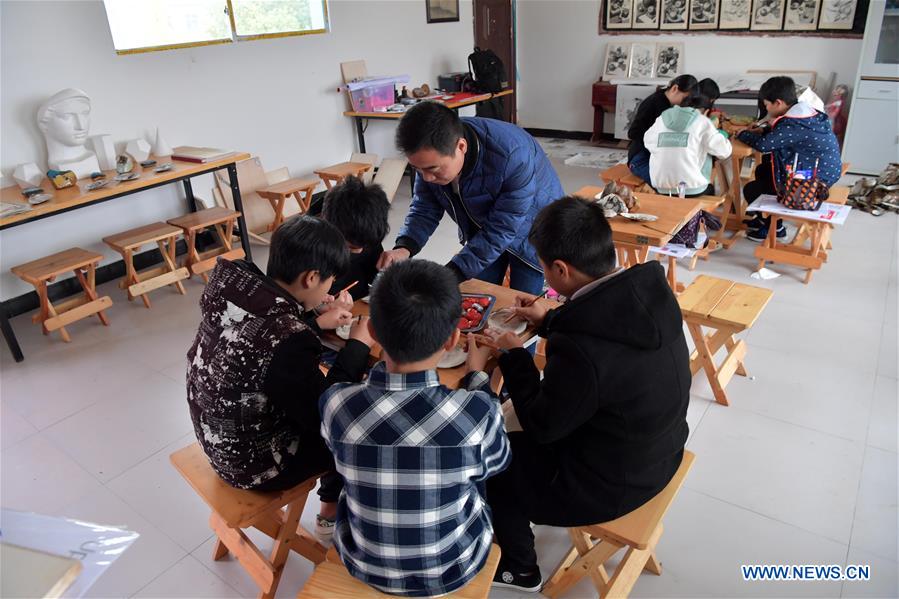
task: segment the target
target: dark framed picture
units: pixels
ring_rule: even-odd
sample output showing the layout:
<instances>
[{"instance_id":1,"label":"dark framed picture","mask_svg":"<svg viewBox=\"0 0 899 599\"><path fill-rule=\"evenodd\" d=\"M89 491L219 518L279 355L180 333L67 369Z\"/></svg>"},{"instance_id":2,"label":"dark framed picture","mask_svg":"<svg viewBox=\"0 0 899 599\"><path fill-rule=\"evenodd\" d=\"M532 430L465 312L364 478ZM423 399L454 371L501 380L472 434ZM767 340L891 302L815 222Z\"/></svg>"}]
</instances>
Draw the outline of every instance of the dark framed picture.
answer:
<instances>
[{"instance_id":1,"label":"dark framed picture","mask_svg":"<svg viewBox=\"0 0 899 599\"><path fill-rule=\"evenodd\" d=\"M459 0L425 0L427 13L427 23L456 22L460 21L459 12Z\"/></svg>"}]
</instances>

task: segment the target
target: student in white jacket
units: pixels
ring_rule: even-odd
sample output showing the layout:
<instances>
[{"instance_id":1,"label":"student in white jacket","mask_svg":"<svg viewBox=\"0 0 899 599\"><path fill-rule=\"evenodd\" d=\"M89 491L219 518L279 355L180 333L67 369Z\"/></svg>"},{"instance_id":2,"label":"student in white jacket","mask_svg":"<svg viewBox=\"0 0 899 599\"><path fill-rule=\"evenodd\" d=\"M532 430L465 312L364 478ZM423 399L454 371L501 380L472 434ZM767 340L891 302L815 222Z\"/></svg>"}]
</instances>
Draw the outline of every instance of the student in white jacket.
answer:
<instances>
[{"instance_id":1,"label":"student in white jacket","mask_svg":"<svg viewBox=\"0 0 899 599\"><path fill-rule=\"evenodd\" d=\"M710 99L701 94L689 100L686 106L674 106L664 111L644 136L644 145L650 153L650 174L653 185L660 194L677 195L679 183L684 182L687 196L703 195L709 185L712 165L711 156L721 159L730 157L732 148L725 132L719 131L706 115L713 104Z\"/></svg>"}]
</instances>

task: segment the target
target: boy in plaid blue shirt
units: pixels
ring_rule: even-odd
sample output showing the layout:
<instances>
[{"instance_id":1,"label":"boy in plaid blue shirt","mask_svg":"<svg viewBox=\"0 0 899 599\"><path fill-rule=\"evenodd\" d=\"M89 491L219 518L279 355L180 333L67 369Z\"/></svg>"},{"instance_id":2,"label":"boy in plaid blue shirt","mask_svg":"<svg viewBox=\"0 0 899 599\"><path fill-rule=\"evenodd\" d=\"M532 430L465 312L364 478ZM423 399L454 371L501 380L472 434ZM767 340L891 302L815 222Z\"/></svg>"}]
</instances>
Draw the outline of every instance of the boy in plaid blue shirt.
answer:
<instances>
[{"instance_id":1,"label":"boy in plaid blue shirt","mask_svg":"<svg viewBox=\"0 0 899 599\"><path fill-rule=\"evenodd\" d=\"M458 391L440 385L436 368L445 351L455 348L461 336L457 327L461 298L454 275L447 268L421 259L393 264L372 287L370 330L384 350L385 360L373 367L365 384L335 384L321 397L322 435L335 457L336 468L346 483L339 500L334 543L347 569L355 577L383 592L407 596L445 595L466 585L484 565L493 537L490 512L485 499L485 480L505 469L511 458L499 404L489 389L489 378L483 369L490 351L469 337L468 375Z\"/></svg>"}]
</instances>

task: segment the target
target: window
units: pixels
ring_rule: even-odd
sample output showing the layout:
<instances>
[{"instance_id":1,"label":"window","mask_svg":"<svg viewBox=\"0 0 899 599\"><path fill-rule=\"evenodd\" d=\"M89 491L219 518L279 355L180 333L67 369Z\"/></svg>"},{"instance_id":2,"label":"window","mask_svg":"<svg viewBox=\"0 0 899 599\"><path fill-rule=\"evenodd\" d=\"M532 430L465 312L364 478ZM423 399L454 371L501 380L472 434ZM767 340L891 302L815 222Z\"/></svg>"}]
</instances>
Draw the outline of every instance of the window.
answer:
<instances>
[{"instance_id":1,"label":"window","mask_svg":"<svg viewBox=\"0 0 899 599\"><path fill-rule=\"evenodd\" d=\"M326 0L103 0L117 54L124 54L266 38L327 32L327 13Z\"/></svg>"}]
</instances>

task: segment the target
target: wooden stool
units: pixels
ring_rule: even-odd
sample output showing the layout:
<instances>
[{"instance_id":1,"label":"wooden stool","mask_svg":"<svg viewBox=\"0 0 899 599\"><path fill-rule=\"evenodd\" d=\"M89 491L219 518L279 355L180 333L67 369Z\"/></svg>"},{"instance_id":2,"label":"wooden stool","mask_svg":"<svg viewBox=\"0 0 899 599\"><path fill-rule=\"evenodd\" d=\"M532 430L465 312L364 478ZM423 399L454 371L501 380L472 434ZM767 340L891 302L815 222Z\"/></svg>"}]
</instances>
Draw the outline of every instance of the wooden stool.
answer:
<instances>
[{"instance_id":1,"label":"wooden stool","mask_svg":"<svg viewBox=\"0 0 899 599\"><path fill-rule=\"evenodd\" d=\"M173 286L184 296L185 290L181 281L191 276L186 268L176 267L176 246L177 238L181 233L181 229L165 223L158 222L103 238L104 242L123 256L126 272L120 286L126 289L128 300L133 300L137 296L141 297L145 306L150 309L151 303L148 295L149 291L168 285ZM143 246L155 242L163 259L163 265L140 272L136 271L133 261L134 253Z\"/></svg>"},{"instance_id":2,"label":"wooden stool","mask_svg":"<svg viewBox=\"0 0 899 599\"><path fill-rule=\"evenodd\" d=\"M11 269L12 273L34 286L40 301L40 312L31 318L34 323L41 323L43 335L59 329L63 342L70 342L71 338L65 326L83 318L96 314L104 326L109 326L109 321L104 311L113 305L109 296L98 297L95 288L95 269L104 256L79 248L72 248ZM47 285L59 275L70 271L74 272L84 292L83 296L67 300L55 305L50 302Z\"/></svg>"},{"instance_id":3,"label":"wooden stool","mask_svg":"<svg viewBox=\"0 0 899 599\"><path fill-rule=\"evenodd\" d=\"M187 254L184 265L192 274L201 276L204 282L208 282L208 277L205 273L214 268L218 257L229 260L242 259L245 255L243 248L232 248L232 241L233 230L240 213L231 209L220 207L215 207L188 214L184 216L168 220L168 223L183 230L187 243ZM214 229L221 245L215 248L200 253L196 247L196 239L198 232L210 227Z\"/></svg>"},{"instance_id":4,"label":"wooden stool","mask_svg":"<svg viewBox=\"0 0 899 599\"><path fill-rule=\"evenodd\" d=\"M747 377L743 360L748 349L744 340L737 341L734 336L738 333L750 329L774 294L771 290L738 283L705 275L699 275L678 298L681 310L696 348L690 358L691 373L695 375L700 368L704 369L717 402L722 405L729 405L724 388L735 373ZM714 356L723 345L727 347L727 356L719 366L715 365ZM707 327L716 331L705 336L701 327Z\"/></svg>"},{"instance_id":5,"label":"wooden stool","mask_svg":"<svg viewBox=\"0 0 899 599\"><path fill-rule=\"evenodd\" d=\"M639 177L632 173L626 164L618 164L601 172L599 176L606 183L614 182L620 185L624 185L634 191L643 191L649 193L655 193L647 183Z\"/></svg>"},{"instance_id":6,"label":"wooden stool","mask_svg":"<svg viewBox=\"0 0 899 599\"><path fill-rule=\"evenodd\" d=\"M269 225L268 230L273 231L283 223L284 217L283 211L287 197L293 196L296 200L302 213L308 212L314 191L320 180L310 178L308 179L291 179L266 187L257 190L258 195L266 199L270 202L275 215L273 222Z\"/></svg>"},{"instance_id":7,"label":"wooden stool","mask_svg":"<svg viewBox=\"0 0 899 599\"><path fill-rule=\"evenodd\" d=\"M339 183L348 176L355 176L361 178L364 173L372 169L373 165L368 163L358 162L344 162L314 171L322 180L329 191L335 183Z\"/></svg>"},{"instance_id":8,"label":"wooden stool","mask_svg":"<svg viewBox=\"0 0 899 599\"><path fill-rule=\"evenodd\" d=\"M326 562L318 565L298 595L298 599L385 599L397 596L385 594L352 577L343 565L334 548L328 551ZM449 599L487 599L495 572L500 558L500 548L494 544L482 569L467 585L442 597Z\"/></svg>"},{"instance_id":9,"label":"wooden stool","mask_svg":"<svg viewBox=\"0 0 899 599\"><path fill-rule=\"evenodd\" d=\"M220 560L231 551L260 588L259 598L274 597L290 550L294 550L316 564L323 562L327 551L299 522L308 494L315 486L317 477L311 478L289 490L274 492L260 492L234 488L223 481L211 467L201 447L195 443L172 453L169 460L212 510L209 523L218 538L213 555L213 560ZM268 559L241 529L254 527L276 540Z\"/></svg>"},{"instance_id":10,"label":"wooden stool","mask_svg":"<svg viewBox=\"0 0 899 599\"><path fill-rule=\"evenodd\" d=\"M541 593L552 598L559 596L586 575L591 577L600 597L627 597L642 571L647 570L656 575L661 575L661 565L655 554L655 549L663 531L662 520L680 489L696 457L692 452L685 450L681 464L671 480L663 490L648 502L635 510L613 521L567 529L574 545L544 587ZM628 549L610 578L603 565L622 548Z\"/></svg>"}]
</instances>

